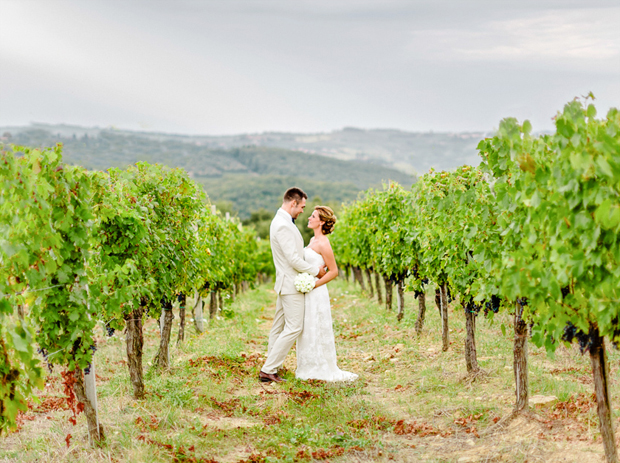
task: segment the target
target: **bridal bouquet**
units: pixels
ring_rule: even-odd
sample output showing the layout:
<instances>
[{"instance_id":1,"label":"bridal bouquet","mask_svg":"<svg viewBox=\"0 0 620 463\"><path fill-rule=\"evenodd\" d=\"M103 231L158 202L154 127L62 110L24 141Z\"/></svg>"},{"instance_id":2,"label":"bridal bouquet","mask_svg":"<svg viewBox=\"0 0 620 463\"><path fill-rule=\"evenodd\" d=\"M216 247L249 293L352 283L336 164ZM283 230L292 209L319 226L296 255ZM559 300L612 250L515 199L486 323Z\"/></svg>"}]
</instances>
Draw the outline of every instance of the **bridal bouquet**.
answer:
<instances>
[{"instance_id":1,"label":"bridal bouquet","mask_svg":"<svg viewBox=\"0 0 620 463\"><path fill-rule=\"evenodd\" d=\"M315 285L315 278L311 275L307 273L299 273L295 279L294 283L295 287L299 292L303 293L307 293L314 289Z\"/></svg>"}]
</instances>

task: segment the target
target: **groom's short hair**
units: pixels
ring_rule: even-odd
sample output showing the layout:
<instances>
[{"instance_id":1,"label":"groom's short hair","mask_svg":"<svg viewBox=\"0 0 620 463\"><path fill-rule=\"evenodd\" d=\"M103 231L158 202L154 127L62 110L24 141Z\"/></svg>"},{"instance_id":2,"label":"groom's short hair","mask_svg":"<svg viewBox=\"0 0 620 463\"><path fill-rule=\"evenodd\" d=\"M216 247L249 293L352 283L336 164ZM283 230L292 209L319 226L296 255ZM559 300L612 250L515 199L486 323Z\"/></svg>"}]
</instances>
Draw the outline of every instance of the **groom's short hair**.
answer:
<instances>
[{"instance_id":1,"label":"groom's short hair","mask_svg":"<svg viewBox=\"0 0 620 463\"><path fill-rule=\"evenodd\" d=\"M288 202L295 201L299 203L304 199L308 198L307 194L301 189L296 187L290 187L285 193L283 199L284 202Z\"/></svg>"}]
</instances>

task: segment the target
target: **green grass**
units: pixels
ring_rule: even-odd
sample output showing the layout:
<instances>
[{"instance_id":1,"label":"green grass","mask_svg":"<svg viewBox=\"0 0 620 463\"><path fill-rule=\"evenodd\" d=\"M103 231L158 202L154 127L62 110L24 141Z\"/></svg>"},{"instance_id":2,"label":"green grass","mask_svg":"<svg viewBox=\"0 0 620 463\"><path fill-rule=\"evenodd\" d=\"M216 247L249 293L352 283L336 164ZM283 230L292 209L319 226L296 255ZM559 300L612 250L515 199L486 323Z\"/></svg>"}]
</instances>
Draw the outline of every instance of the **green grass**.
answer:
<instances>
[{"instance_id":1,"label":"green grass","mask_svg":"<svg viewBox=\"0 0 620 463\"><path fill-rule=\"evenodd\" d=\"M602 456L602 445L598 442L596 408L587 405L564 416L559 408L536 410L536 418L519 421L491 437L482 432L511 410L514 399L511 321L510 314L499 314L492 320L477 318L477 352L484 375L473 381L466 374L463 346L465 320L457 305L450 310L451 344L449 352L441 352L440 320L430 292L427 299L427 320L421 337L414 334L418 303L407 293L405 319L398 325L394 315L342 279L329 284L340 367L361 375L355 383L330 383L296 380L294 350L285 361L284 385L261 385L256 379L264 358L276 297L267 285L247 292L228 305L229 316L211 321L205 333L197 335L189 319L185 342L176 347L177 324L172 334L171 371L154 371L146 364L153 359L160 339L156 322L150 319L145 326L146 400L134 401L126 367L123 333L107 339L100 329L96 359L100 418L108 438L104 447L95 449L88 447L84 417L80 417L75 427L68 424L69 411L61 410L44 413L29 411L20 431L0 438L0 462L71 461L91 463L109 461L222 461L308 461L313 458L334 461L419 461L454 462L471 457L470 461L559 461L566 451L567 461L584 461ZM581 356L576 348L560 347L553 358L529 344L530 394L556 395L560 401L574 401L578 394L592 395L589 356ZM610 350L612 403L618 405L618 351ZM53 372L40 398L62 395L58 371ZM69 447L64 439L72 434Z\"/></svg>"}]
</instances>

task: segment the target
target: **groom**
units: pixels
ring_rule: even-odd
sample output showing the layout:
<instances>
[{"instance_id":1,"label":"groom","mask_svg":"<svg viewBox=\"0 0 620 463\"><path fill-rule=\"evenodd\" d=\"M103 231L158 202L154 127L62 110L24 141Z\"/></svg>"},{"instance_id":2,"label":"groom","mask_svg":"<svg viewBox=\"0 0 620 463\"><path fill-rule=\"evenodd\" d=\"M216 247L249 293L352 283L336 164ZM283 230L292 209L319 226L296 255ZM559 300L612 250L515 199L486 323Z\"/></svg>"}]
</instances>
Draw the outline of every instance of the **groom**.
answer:
<instances>
[{"instance_id":1,"label":"groom","mask_svg":"<svg viewBox=\"0 0 620 463\"><path fill-rule=\"evenodd\" d=\"M292 187L285 192L282 206L277 212L270 226L270 240L273 258L276 270L275 290L277 294L276 310L274 320L269 339L267 359L259 374L259 381L264 382L281 382L286 381L279 377L277 373L290 349L303 330L304 310L304 294L297 291L294 285L294 281L298 273L305 272L320 278L325 274L325 270L311 265L304 261L303 256L304 243L300 232L293 222L303 211L306 205L307 195L300 188Z\"/></svg>"}]
</instances>

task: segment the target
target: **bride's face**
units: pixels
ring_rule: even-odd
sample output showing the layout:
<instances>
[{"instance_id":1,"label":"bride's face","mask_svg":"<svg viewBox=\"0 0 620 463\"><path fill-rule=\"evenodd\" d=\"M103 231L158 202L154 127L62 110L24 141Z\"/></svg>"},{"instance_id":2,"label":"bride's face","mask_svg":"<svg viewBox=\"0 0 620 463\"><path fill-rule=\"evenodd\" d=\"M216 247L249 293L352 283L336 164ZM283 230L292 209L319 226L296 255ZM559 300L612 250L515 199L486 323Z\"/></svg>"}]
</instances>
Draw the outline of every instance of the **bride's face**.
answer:
<instances>
[{"instance_id":1,"label":"bride's face","mask_svg":"<svg viewBox=\"0 0 620 463\"><path fill-rule=\"evenodd\" d=\"M308 220L308 227L313 230L321 226L325 223L320 221L320 217L319 216L318 211L314 210Z\"/></svg>"}]
</instances>

